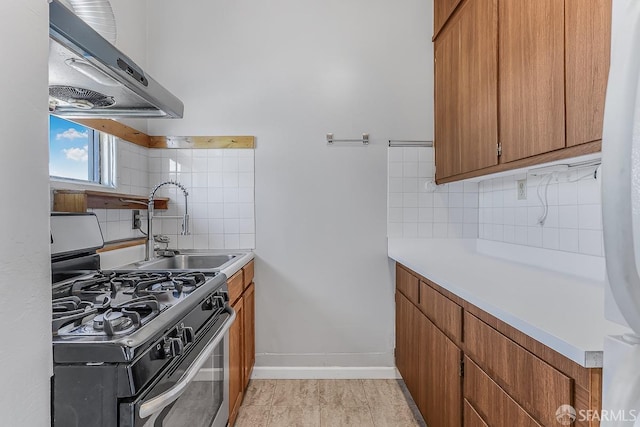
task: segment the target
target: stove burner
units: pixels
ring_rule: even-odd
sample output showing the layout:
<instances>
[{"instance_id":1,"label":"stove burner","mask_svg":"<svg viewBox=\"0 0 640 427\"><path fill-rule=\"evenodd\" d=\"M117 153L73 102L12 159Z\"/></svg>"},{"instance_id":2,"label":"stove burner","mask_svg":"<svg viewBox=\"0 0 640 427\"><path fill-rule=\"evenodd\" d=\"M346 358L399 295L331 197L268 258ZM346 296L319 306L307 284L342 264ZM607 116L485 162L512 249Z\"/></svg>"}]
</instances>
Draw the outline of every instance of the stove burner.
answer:
<instances>
[{"instance_id":1,"label":"stove burner","mask_svg":"<svg viewBox=\"0 0 640 427\"><path fill-rule=\"evenodd\" d=\"M60 329L68 325L79 326L82 322L83 319L98 312L98 311L91 302L83 301L79 298L74 296L56 299L52 301L52 331L54 335L57 335Z\"/></svg>"},{"instance_id":2,"label":"stove burner","mask_svg":"<svg viewBox=\"0 0 640 427\"><path fill-rule=\"evenodd\" d=\"M97 273L94 277L86 279L80 279L73 282L71 289L71 294L81 297L85 295L110 293L114 296L117 292L117 286L112 280L116 273L104 274L106 273Z\"/></svg>"},{"instance_id":3,"label":"stove burner","mask_svg":"<svg viewBox=\"0 0 640 427\"><path fill-rule=\"evenodd\" d=\"M127 332L134 327L140 325L140 316L135 312L130 312L126 310L118 311L114 311L111 309L95 316L93 320L93 328L98 331L104 331L109 336Z\"/></svg>"}]
</instances>

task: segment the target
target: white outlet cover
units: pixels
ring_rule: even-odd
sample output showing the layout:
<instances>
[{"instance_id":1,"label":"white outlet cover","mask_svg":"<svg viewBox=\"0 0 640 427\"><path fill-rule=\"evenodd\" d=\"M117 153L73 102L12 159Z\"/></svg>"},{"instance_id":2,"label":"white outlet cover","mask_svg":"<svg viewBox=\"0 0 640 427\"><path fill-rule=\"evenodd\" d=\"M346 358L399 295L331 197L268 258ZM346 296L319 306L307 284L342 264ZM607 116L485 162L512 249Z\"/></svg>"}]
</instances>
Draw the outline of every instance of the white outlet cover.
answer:
<instances>
[{"instance_id":1,"label":"white outlet cover","mask_svg":"<svg viewBox=\"0 0 640 427\"><path fill-rule=\"evenodd\" d=\"M527 196L527 181L526 179L516 180L516 189L517 199L520 200L526 200Z\"/></svg>"}]
</instances>

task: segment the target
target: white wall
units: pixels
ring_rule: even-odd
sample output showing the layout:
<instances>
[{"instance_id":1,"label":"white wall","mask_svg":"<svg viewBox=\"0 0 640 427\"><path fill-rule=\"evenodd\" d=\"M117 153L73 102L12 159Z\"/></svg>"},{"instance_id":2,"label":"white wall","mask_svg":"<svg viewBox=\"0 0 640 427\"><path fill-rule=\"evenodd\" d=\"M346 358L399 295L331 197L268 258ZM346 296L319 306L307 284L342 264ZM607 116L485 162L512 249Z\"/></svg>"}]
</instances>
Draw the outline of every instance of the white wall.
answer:
<instances>
[{"instance_id":1,"label":"white wall","mask_svg":"<svg viewBox=\"0 0 640 427\"><path fill-rule=\"evenodd\" d=\"M49 234L47 74L48 40L48 7L46 1L38 0L0 3L0 37L3 41L3 52L9 60L0 70L0 90L6 102L0 103L0 128L2 132L0 163L0 179L3 183L3 201L0 205L0 283L2 290L0 313L4 343L0 348L0 383L3 387L0 400L0 410L3 425L12 426L37 427L49 425L51 358L51 306Z\"/></svg>"},{"instance_id":2,"label":"white wall","mask_svg":"<svg viewBox=\"0 0 640 427\"><path fill-rule=\"evenodd\" d=\"M195 0L188 3L165 0L150 0L148 4L148 66L155 78L172 89L185 103L185 119L149 122L149 133L169 135L257 135L255 155L256 202L257 366L393 366L394 331L392 273L386 252L386 140L391 139L432 139L432 4L420 0L384 1L315 1ZM372 145L326 146L325 134L332 131L336 137L356 137L365 131L371 134Z\"/></svg>"}]
</instances>

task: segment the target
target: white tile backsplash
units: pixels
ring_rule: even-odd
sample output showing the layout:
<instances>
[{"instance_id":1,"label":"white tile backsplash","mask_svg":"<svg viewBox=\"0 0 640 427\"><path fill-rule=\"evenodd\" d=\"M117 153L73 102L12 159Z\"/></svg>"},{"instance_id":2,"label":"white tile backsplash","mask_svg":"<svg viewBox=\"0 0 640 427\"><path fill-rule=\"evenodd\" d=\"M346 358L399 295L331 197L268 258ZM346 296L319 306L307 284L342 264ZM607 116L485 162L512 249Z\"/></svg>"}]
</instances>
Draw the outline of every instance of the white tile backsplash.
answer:
<instances>
[{"instance_id":1,"label":"white tile backsplash","mask_svg":"<svg viewBox=\"0 0 640 427\"><path fill-rule=\"evenodd\" d=\"M437 186L433 192L425 190L425 183L433 180L435 167L433 148L388 148L388 237L427 238L475 238L590 255L603 256L602 220L599 182L595 180L589 170L558 174L553 177L538 177L521 173L510 176L487 179L479 182L458 182ZM516 180L527 179L527 198L518 201ZM544 210L537 193L544 198L545 190L548 206L544 226L539 225L538 221Z\"/></svg>"},{"instance_id":2,"label":"white tile backsplash","mask_svg":"<svg viewBox=\"0 0 640 427\"><path fill-rule=\"evenodd\" d=\"M483 239L590 255L603 256L603 246L600 189L599 184L589 172L561 173L550 179L546 192L548 204L547 216L543 226L538 225L538 221L544 210L538 196L538 191L543 197L547 178L522 175L507 176L479 182L479 210L478 214L479 238ZM527 200L517 200L516 180L527 178ZM502 224L502 229L494 227Z\"/></svg>"},{"instance_id":3,"label":"white tile backsplash","mask_svg":"<svg viewBox=\"0 0 640 427\"><path fill-rule=\"evenodd\" d=\"M117 145L116 178L115 192L147 196L153 187L163 181L174 180L185 186L189 192L190 236L180 236L181 220L161 217L184 215L184 195L173 186L166 186L159 189L156 195L171 198L167 211L156 211L154 222L154 232L168 235L171 240L170 247L181 249L255 249L254 150L242 149L149 149L118 139ZM97 215L106 242L143 236L142 232L132 229L131 210L89 209ZM146 209L140 209L143 216L143 230L146 230Z\"/></svg>"},{"instance_id":4,"label":"white tile backsplash","mask_svg":"<svg viewBox=\"0 0 640 427\"><path fill-rule=\"evenodd\" d=\"M158 172L162 180L174 179L186 186L189 192L189 211L191 219L191 236L180 236L180 220L160 219L160 215L182 215L184 211L184 197L172 187L162 188L157 194L172 198L168 212L159 212L154 223L154 229L169 236L171 240L170 247L181 249L255 249L254 158L254 150L240 149L161 149L151 150L160 161L153 164L161 166Z\"/></svg>"},{"instance_id":5,"label":"white tile backsplash","mask_svg":"<svg viewBox=\"0 0 640 427\"><path fill-rule=\"evenodd\" d=\"M396 147L388 149L388 237L424 238L478 238L478 208L479 204L477 183L456 183L440 185L433 191L425 190L425 184L434 180L434 148L420 147Z\"/></svg>"}]
</instances>

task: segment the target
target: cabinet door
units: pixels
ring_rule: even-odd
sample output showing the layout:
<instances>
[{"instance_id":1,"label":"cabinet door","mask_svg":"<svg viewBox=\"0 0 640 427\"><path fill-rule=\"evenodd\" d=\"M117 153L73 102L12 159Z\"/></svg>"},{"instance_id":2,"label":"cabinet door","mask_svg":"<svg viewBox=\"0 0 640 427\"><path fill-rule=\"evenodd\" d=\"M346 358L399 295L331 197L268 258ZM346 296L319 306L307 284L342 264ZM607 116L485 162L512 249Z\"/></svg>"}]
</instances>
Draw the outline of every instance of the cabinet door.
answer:
<instances>
[{"instance_id":1,"label":"cabinet door","mask_svg":"<svg viewBox=\"0 0 640 427\"><path fill-rule=\"evenodd\" d=\"M465 363L464 396L467 401L482 415L482 419L489 425L496 427L541 427L541 425L530 415L484 372L472 361L467 357ZM554 411L549 418L553 421L545 425L552 426L557 422ZM529 387L536 387L533 383Z\"/></svg>"},{"instance_id":2,"label":"cabinet door","mask_svg":"<svg viewBox=\"0 0 640 427\"><path fill-rule=\"evenodd\" d=\"M500 138L502 149L502 163L536 155L565 147L564 60L564 0L499 0L499 48Z\"/></svg>"},{"instance_id":3,"label":"cabinet door","mask_svg":"<svg viewBox=\"0 0 640 427\"><path fill-rule=\"evenodd\" d=\"M395 351L396 363L397 368L405 382L409 391L413 396L417 396L418 386L418 339L419 327L418 322L420 315L418 310L401 292L396 292L396 347Z\"/></svg>"},{"instance_id":4,"label":"cabinet door","mask_svg":"<svg viewBox=\"0 0 640 427\"><path fill-rule=\"evenodd\" d=\"M497 103L498 69L497 0L467 0L435 41L435 136L436 178L439 179L496 165L498 161L497 147L498 137L498 110Z\"/></svg>"},{"instance_id":5,"label":"cabinet door","mask_svg":"<svg viewBox=\"0 0 640 427\"><path fill-rule=\"evenodd\" d=\"M488 427L488 425L470 404L465 398L464 403L464 427Z\"/></svg>"},{"instance_id":6,"label":"cabinet door","mask_svg":"<svg viewBox=\"0 0 640 427\"><path fill-rule=\"evenodd\" d=\"M611 0L565 0L566 86L566 116L567 147L601 139L604 110L605 94L608 74L610 50Z\"/></svg>"},{"instance_id":7,"label":"cabinet door","mask_svg":"<svg viewBox=\"0 0 640 427\"><path fill-rule=\"evenodd\" d=\"M241 404L243 396L243 334L244 312L244 302L241 296L232 307L236 313L236 318L229 331L229 425L233 425L237 416L239 408Z\"/></svg>"},{"instance_id":8,"label":"cabinet door","mask_svg":"<svg viewBox=\"0 0 640 427\"><path fill-rule=\"evenodd\" d=\"M471 314L464 312L464 339L466 355L472 358L477 365L503 390L521 407L544 425L552 425L556 423L555 412L562 404L572 403L573 380L544 361ZM493 425L492 420L483 409L482 401L476 397L467 395L467 388L465 384L465 396L482 415L488 423ZM471 376L471 370L465 361L465 383ZM510 424L523 426L526 424ZM480 395L485 396L484 391Z\"/></svg>"},{"instance_id":9,"label":"cabinet door","mask_svg":"<svg viewBox=\"0 0 640 427\"><path fill-rule=\"evenodd\" d=\"M244 346L243 351L244 356L243 367L243 388L246 389L250 379L251 374L255 361L255 286L252 282L243 294L244 317L243 332L244 330L243 343Z\"/></svg>"},{"instance_id":10,"label":"cabinet door","mask_svg":"<svg viewBox=\"0 0 640 427\"><path fill-rule=\"evenodd\" d=\"M434 0L434 35L438 33L449 17L453 12L460 1L461 0Z\"/></svg>"},{"instance_id":11,"label":"cabinet door","mask_svg":"<svg viewBox=\"0 0 640 427\"><path fill-rule=\"evenodd\" d=\"M426 317L420 315L419 350L419 364L418 368L419 388L416 402L426 422L429 427L457 427L461 425L462 406L462 378L460 374L462 351Z\"/></svg>"}]
</instances>

